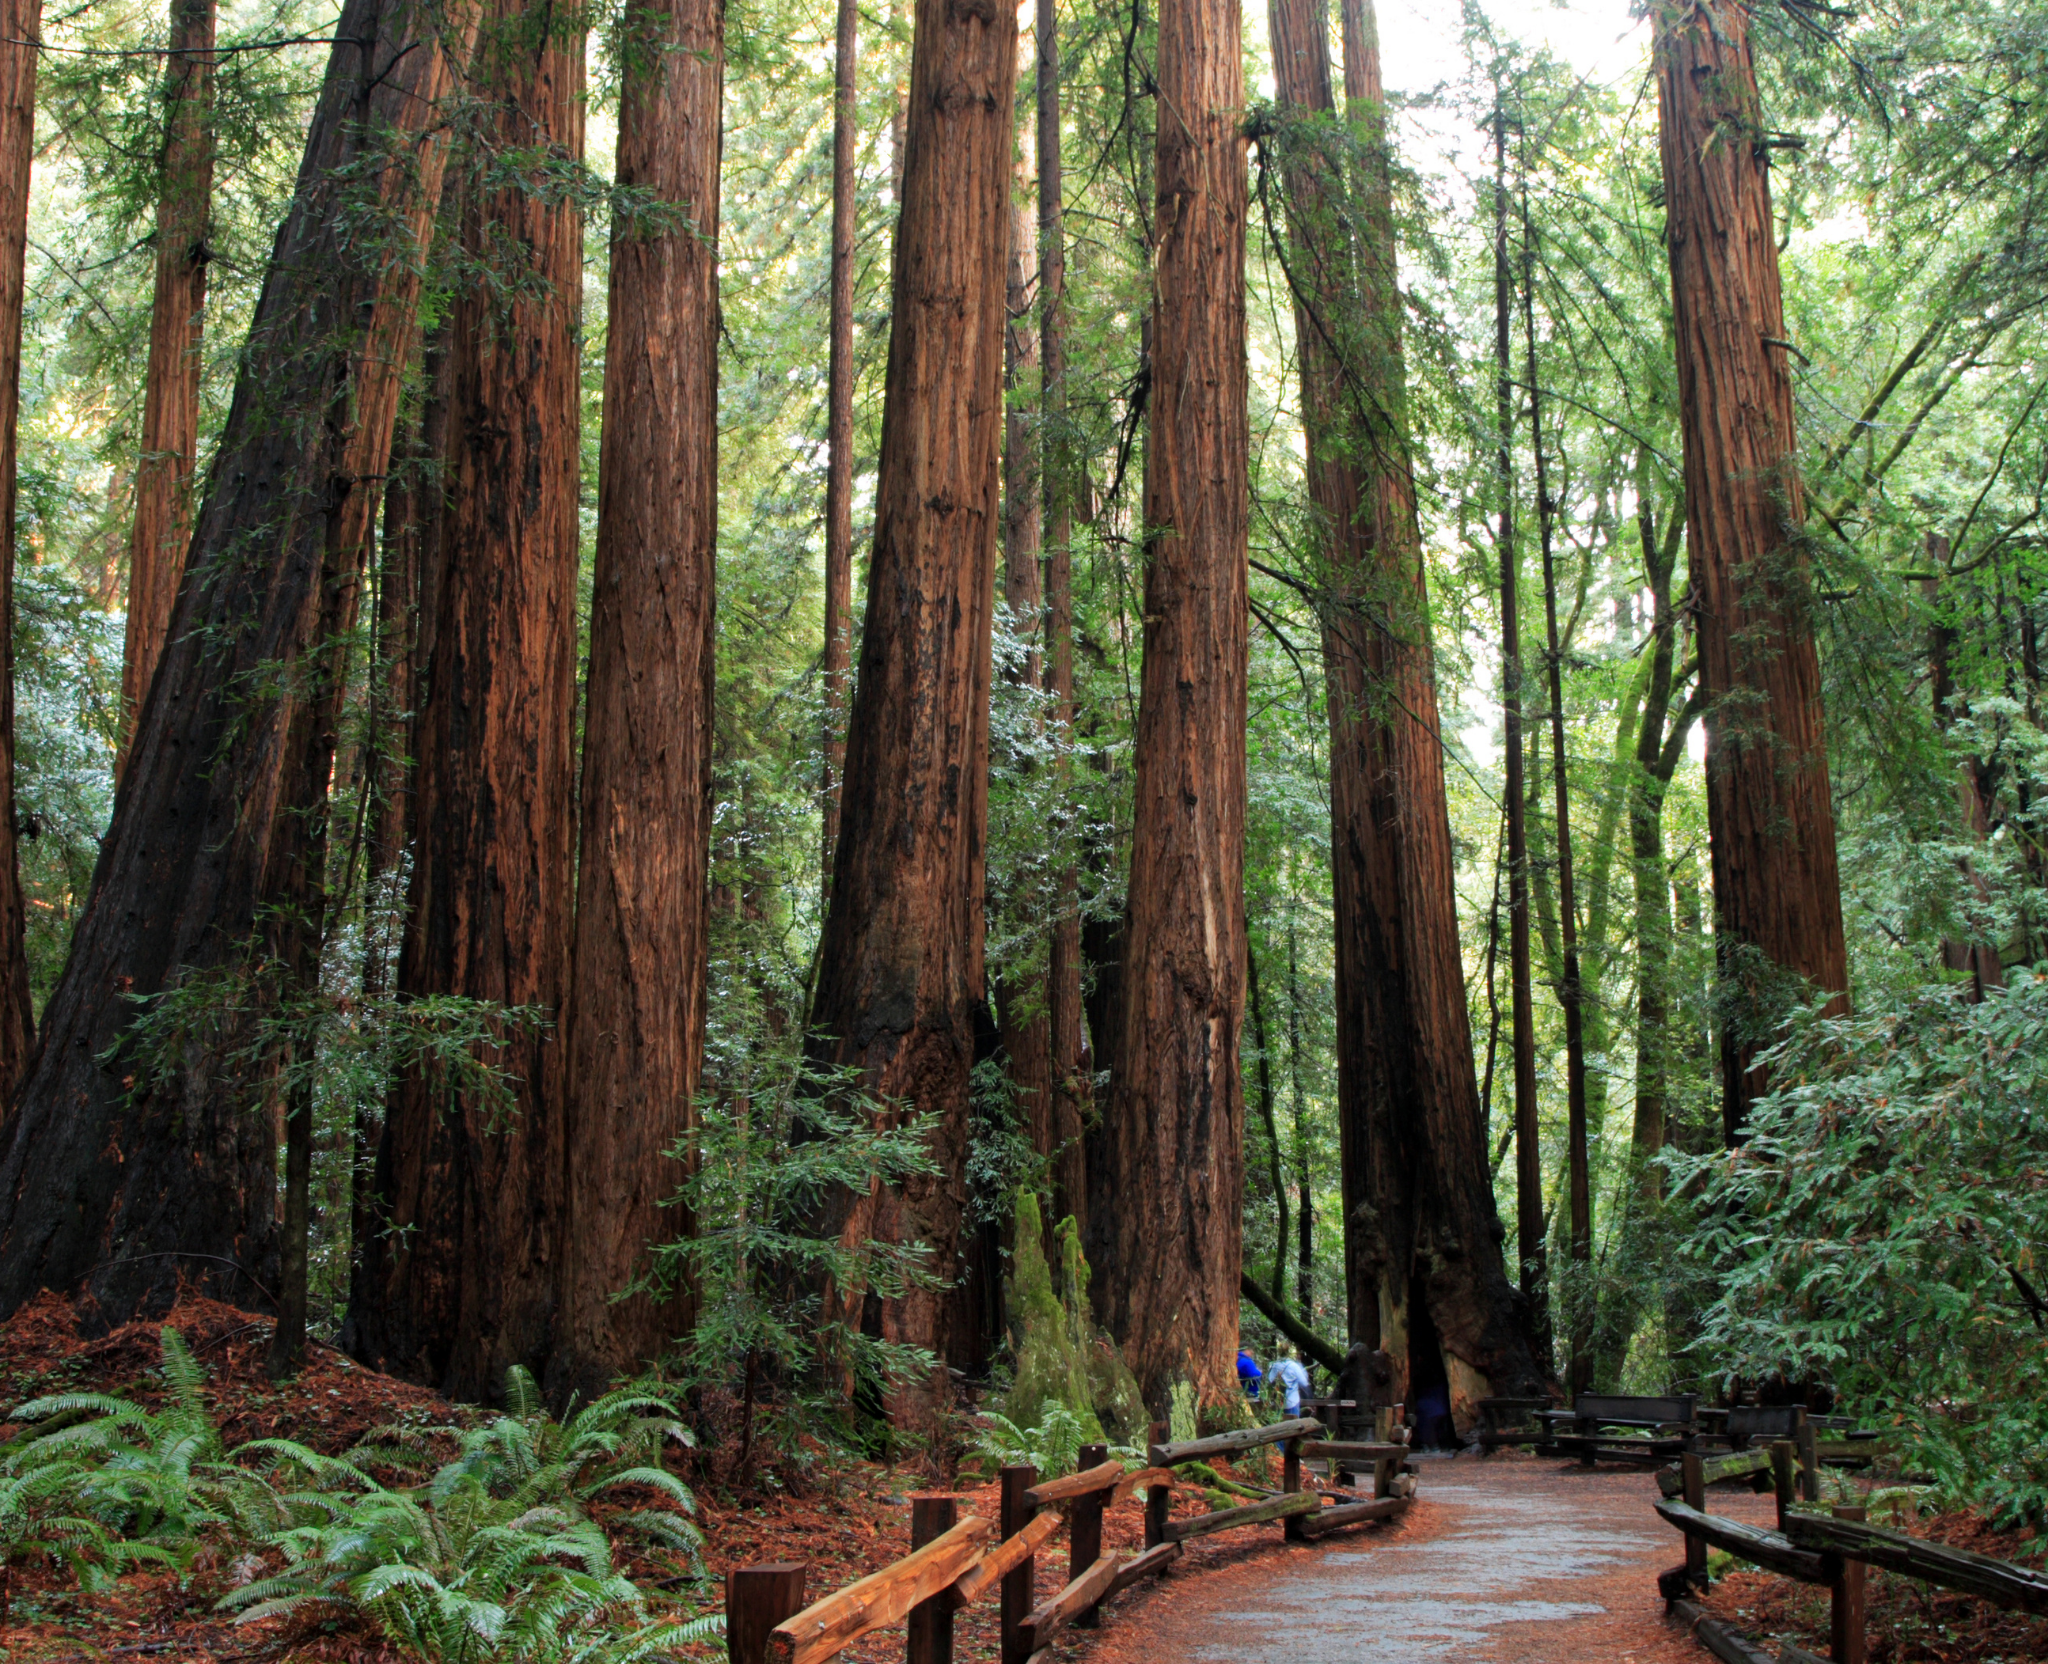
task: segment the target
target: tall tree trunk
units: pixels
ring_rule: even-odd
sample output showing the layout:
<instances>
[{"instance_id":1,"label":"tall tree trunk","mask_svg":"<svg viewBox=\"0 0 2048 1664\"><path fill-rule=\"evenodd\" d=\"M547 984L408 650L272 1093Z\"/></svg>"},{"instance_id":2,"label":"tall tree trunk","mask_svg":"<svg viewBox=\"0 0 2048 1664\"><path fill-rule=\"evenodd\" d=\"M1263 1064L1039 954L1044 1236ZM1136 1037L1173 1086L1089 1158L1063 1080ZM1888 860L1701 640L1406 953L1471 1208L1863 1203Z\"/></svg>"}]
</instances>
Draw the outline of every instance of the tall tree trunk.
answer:
<instances>
[{"instance_id":1,"label":"tall tree trunk","mask_svg":"<svg viewBox=\"0 0 2048 1664\"><path fill-rule=\"evenodd\" d=\"M1024 659L1011 673L1016 682L1035 691L1043 682L1043 611L1041 463L1033 385L1040 364L1039 337L1032 314L1032 289L1036 277L1035 222L1031 169L1020 153L1011 208L1006 296L1003 545L1003 597L1010 625L1028 644ZM1005 976L999 999L1002 1045L1011 1082L1035 1152L1050 1159L1058 1147L1047 979L1051 963L1035 954ZM1056 1258L1052 1237L1059 1215L1049 1212L1044 1218L1048 1254ZM1015 898L1028 910L1042 904L1040 896ZM1020 761L1011 757L1003 765L1014 770Z\"/></svg>"},{"instance_id":2,"label":"tall tree trunk","mask_svg":"<svg viewBox=\"0 0 2048 1664\"><path fill-rule=\"evenodd\" d=\"M290 894L326 784L311 746L326 729L334 678L321 676L322 648L351 621L374 495L386 467L398 381L444 163L440 100L467 52L474 14L441 14L444 33L424 32L415 6L353 0L344 8L292 204L279 232L164 651L157 696L146 701L69 964L45 1014L45 1043L0 1157L0 1314L44 1287L88 1289L110 1321L171 1298L182 1282L244 1300L273 1267L275 1167L269 1119L250 1114L238 1083L178 1069L134 1093L100 1057L128 1040L136 1003L192 975L238 968Z\"/></svg>"},{"instance_id":3,"label":"tall tree trunk","mask_svg":"<svg viewBox=\"0 0 2048 1664\"><path fill-rule=\"evenodd\" d=\"M1301 1017L1301 996L1295 921L1290 912L1288 935L1288 981L1289 1053L1293 1144L1296 1182L1297 1266L1296 1302L1304 1321L1313 1324L1314 1214L1311 1162L1303 1072Z\"/></svg>"},{"instance_id":4,"label":"tall tree trunk","mask_svg":"<svg viewBox=\"0 0 2048 1664\"><path fill-rule=\"evenodd\" d=\"M823 689L822 876L828 890L838 833L846 750L847 675L851 660L853 420L853 318L856 211L858 0L838 0L836 21L827 422L828 463L825 512L824 644L821 666Z\"/></svg>"},{"instance_id":5,"label":"tall tree trunk","mask_svg":"<svg viewBox=\"0 0 2048 1664\"><path fill-rule=\"evenodd\" d=\"M13 590L18 461L18 414L28 197L34 148L36 46L41 30L41 0L0 0L0 1126L7 1125L15 1091L29 1064L35 1028L25 949L25 908L19 872L14 781ZM9 1279L0 1271L0 1309L12 1310ZM0 1256L8 1252L7 1236L0 1231ZM6 1204L0 1204L0 1220L7 1217Z\"/></svg>"},{"instance_id":6,"label":"tall tree trunk","mask_svg":"<svg viewBox=\"0 0 2048 1664\"><path fill-rule=\"evenodd\" d=\"M1592 1200L1589 1162L1585 1032L1569 802L1569 781L1562 686L1563 650L1559 627L1547 461L1542 425L1540 383L1534 320L1534 244L1525 181L1522 198L1524 280L1522 293L1530 418L1546 623L1546 663L1551 739L1555 828L1554 840L1562 955L1558 995L1564 1018L1566 1048L1570 1246L1576 1285L1571 1303L1570 1372L1574 1393L1589 1390L1593 1383L1593 1337L1596 1324L1595 1291L1592 1282Z\"/></svg>"},{"instance_id":7,"label":"tall tree trunk","mask_svg":"<svg viewBox=\"0 0 2048 1664\"><path fill-rule=\"evenodd\" d=\"M960 1236L975 1008L981 998L991 625L997 528L1016 21L1010 6L974 9L918 0L869 593L849 736L845 793L811 1023L821 1061L855 1070L865 1091L933 1117L933 1171L872 1199L843 1198L843 1229L889 1242L924 1241L942 1278L953 1278ZM922 1288L881 1304L885 1337L946 1352L944 1293ZM834 1290L839 1311L858 1314L865 1290ZM914 1419L924 1407L905 1400L897 1412Z\"/></svg>"},{"instance_id":8,"label":"tall tree trunk","mask_svg":"<svg viewBox=\"0 0 2048 1664\"><path fill-rule=\"evenodd\" d=\"M1243 900L1247 638L1248 433L1244 258L1248 189L1241 125L1243 77L1237 0L1161 0L1156 66L1161 121L1157 140L1154 329L1144 490L1147 566L1140 698L1135 737L1135 810L1124 947L1123 1006L1101 1145L1107 1169L1089 1182L1123 1199L1111 1215L1091 1217L1105 1316L1155 1413L1163 1413L1174 1380L1188 1378L1206 1404L1233 1399L1241 1259L1242 1103L1239 1050L1245 975Z\"/></svg>"},{"instance_id":9,"label":"tall tree trunk","mask_svg":"<svg viewBox=\"0 0 2048 1664\"><path fill-rule=\"evenodd\" d=\"M1517 1272L1526 1305L1531 1348L1538 1358L1550 1358L1552 1343L1548 1304L1549 1271L1545 1249L1542 1166L1535 1047L1529 901L1529 861L1523 759L1524 694L1519 618L1520 555L1516 538L1513 463L1514 408L1511 345L1512 270L1509 255L1505 110L1495 110L1495 275L1497 476L1501 499L1499 529L1504 788L1507 835L1513 1091L1517 1186Z\"/></svg>"},{"instance_id":10,"label":"tall tree trunk","mask_svg":"<svg viewBox=\"0 0 2048 1664\"><path fill-rule=\"evenodd\" d=\"M1271 1071L1271 1052L1258 971L1258 958L1247 940L1247 1007L1256 1053L1257 1103L1268 1146L1269 1170L1276 1214L1274 1255L1271 1281L1272 1299L1285 1304L1285 1270L1290 1239L1289 1209Z\"/></svg>"},{"instance_id":11,"label":"tall tree trunk","mask_svg":"<svg viewBox=\"0 0 2048 1664\"><path fill-rule=\"evenodd\" d=\"M1684 452L1691 582L1708 730L1707 788L1723 1019L1725 1136L1740 1140L1752 1100L1767 1084L1753 1057L1775 1032L1787 997L1847 990L1847 967L1807 560L1799 542L1806 511L1799 477L1773 215L1746 5L1740 0L1687 0L1656 14L1660 131Z\"/></svg>"},{"instance_id":12,"label":"tall tree trunk","mask_svg":"<svg viewBox=\"0 0 2048 1664\"><path fill-rule=\"evenodd\" d=\"M460 236L467 259L504 266L502 284L465 284L451 312L451 382L440 586L416 761L417 836L398 988L409 996L453 995L537 1010L552 1025L561 1014L568 969L578 476L578 356L582 239L577 209L546 191L538 160L513 180L482 183L505 151L580 161L583 136L582 28L521 0L491 0L471 82L488 104L465 192ZM495 1392L509 1364L542 1365L554 1340L563 1191L562 1049L548 1032L510 1034L494 1059L515 1078L509 1119L473 1101L449 1105L443 1084L413 1073L394 1085L380 1148L377 1189L386 1227L372 1238L360 1268L352 1345L363 1359L475 1401Z\"/></svg>"},{"instance_id":13,"label":"tall tree trunk","mask_svg":"<svg viewBox=\"0 0 2048 1664\"><path fill-rule=\"evenodd\" d=\"M135 481L135 514L129 541L129 573L117 779L124 769L137 715L162 651L189 539L198 439L202 332L215 145L212 124L215 23L215 0L174 0L164 86L165 128L156 219L155 276L141 443Z\"/></svg>"},{"instance_id":14,"label":"tall tree trunk","mask_svg":"<svg viewBox=\"0 0 2048 1664\"><path fill-rule=\"evenodd\" d=\"M1065 261L1062 194L1061 76L1057 0L1036 0L1037 181L1041 381L1040 414L1041 476L1045 548L1045 682L1060 743L1058 766L1062 801L1068 799L1075 711L1071 542L1075 480L1067 424L1066 384ZM1056 1158L1054 1168L1054 1218L1073 1216L1085 1228L1086 1175L1082 1133L1092 1095L1091 1064L1083 1016L1078 866L1069 857L1055 873L1047 993Z\"/></svg>"},{"instance_id":15,"label":"tall tree trunk","mask_svg":"<svg viewBox=\"0 0 2048 1664\"><path fill-rule=\"evenodd\" d=\"M599 1394L617 1374L637 1372L691 1325L694 1291L613 1299L649 1269L648 1244L688 1236L692 1219L662 1207L684 1180L704 1047L711 816L717 457L718 244L724 13L722 0L670 0L668 7L639 13L626 59L616 177L669 209L660 217L614 219L598 518L585 715L573 984L568 1021L564 1140L569 1168L561 1317L551 1371L555 1396Z\"/></svg>"},{"instance_id":16,"label":"tall tree trunk","mask_svg":"<svg viewBox=\"0 0 2048 1664\"><path fill-rule=\"evenodd\" d=\"M1338 172L1309 148L1289 176L1294 241L1307 274L1296 295L1311 453L1310 485L1328 541L1324 654L1329 685L1338 1076L1349 1333L1394 1354L1406 1392L1410 1333L1438 1336L1455 1407L1464 1419L1477 1396L1524 1390L1536 1380L1518 1298L1507 1279L1493 1200L1465 994L1420 535L1409 458L1388 154L1375 18L1367 0L1345 0L1346 111L1356 154L1351 189L1356 244L1343 247L1322 207L1343 189ZM1275 0L1276 73L1282 105L1309 118L1333 106L1324 11L1316 0ZM1424 1379L1438 1370L1433 1356L1414 1365ZM1418 1291L1429 1312L1410 1311Z\"/></svg>"}]
</instances>

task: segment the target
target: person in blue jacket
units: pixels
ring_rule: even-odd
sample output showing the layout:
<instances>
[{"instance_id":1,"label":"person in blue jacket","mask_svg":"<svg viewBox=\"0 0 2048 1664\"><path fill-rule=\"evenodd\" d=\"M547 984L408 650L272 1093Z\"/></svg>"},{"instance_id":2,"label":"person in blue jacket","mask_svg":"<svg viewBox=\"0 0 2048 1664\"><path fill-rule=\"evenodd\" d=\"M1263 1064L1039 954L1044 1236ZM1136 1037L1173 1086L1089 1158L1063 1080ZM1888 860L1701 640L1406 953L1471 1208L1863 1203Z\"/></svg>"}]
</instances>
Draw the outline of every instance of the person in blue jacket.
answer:
<instances>
[{"instance_id":1,"label":"person in blue jacket","mask_svg":"<svg viewBox=\"0 0 2048 1664\"><path fill-rule=\"evenodd\" d=\"M1248 1399L1256 1402L1260 1395L1263 1373L1258 1363L1247 1351L1240 1349L1236 1361L1237 1373L1241 1388Z\"/></svg>"}]
</instances>

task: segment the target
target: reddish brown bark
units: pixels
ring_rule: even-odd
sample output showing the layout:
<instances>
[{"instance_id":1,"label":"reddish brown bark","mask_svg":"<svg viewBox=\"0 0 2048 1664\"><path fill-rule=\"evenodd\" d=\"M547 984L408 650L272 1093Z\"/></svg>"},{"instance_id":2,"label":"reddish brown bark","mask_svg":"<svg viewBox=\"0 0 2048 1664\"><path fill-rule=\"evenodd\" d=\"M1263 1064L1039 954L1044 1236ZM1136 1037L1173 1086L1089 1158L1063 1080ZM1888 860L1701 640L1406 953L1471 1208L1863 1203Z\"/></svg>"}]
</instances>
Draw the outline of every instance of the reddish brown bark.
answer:
<instances>
[{"instance_id":1,"label":"reddish brown bark","mask_svg":"<svg viewBox=\"0 0 2048 1664\"><path fill-rule=\"evenodd\" d=\"M156 219L155 273L141 448L135 479L136 508L129 543L129 576L122 686L122 727L115 774L123 772L136 716L162 650L189 538L198 434L202 342L214 149L212 122L215 22L214 0L174 0L165 85L166 127Z\"/></svg>"},{"instance_id":2,"label":"reddish brown bark","mask_svg":"<svg viewBox=\"0 0 2048 1664\"><path fill-rule=\"evenodd\" d=\"M437 15L447 35L426 32L417 8L354 0L343 11L291 208L280 230L153 694L145 703L87 909L44 1021L46 1043L0 1157L0 1312L43 1287L88 1289L113 1321L190 1283L247 1302L273 1271L275 1154L268 1118L251 1114L241 1082L214 1080L202 1062L135 1094L99 1058L122 1044L136 1008L126 994L152 995L190 974L235 967L254 949L292 947L257 935L292 898L325 784L317 754L335 684L315 650L352 616L376 480L385 473L398 380L441 177L440 101L467 50L474 14Z\"/></svg>"},{"instance_id":3,"label":"reddish brown bark","mask_svg":"<svg viewBox=\"0 0 2048 1664\"><path fill-rule=\"evenodd\" d=\"M876 1196L845 1200L844 1229L889 1241L929 1243L937 1271L952 1278L959 1244L975 1004L981 999L991 626L997 531L1015 31L1012 10L918 0L875 523L859 674L851 717L841 825L811 1021L822 1060L855 1069L866 1091L934 1117L931 1152L938 1171ZM880 1304L884 1336L946 1351L944 1292L920 1290ZM842 1289L834 1297L856 1310L865 1290Z\"/></svg>"},{"instance_id":4,"label":"reddish brown bark","mask_svg":"<svg viewBox=\"0 0 2048 1664\"><path fill-rule=\"evenodd\" d=\"M1045 677L1061 742L1060 767L1063 792L1067 783L1075 712L1071 541L1075 474L1068 456L1060 76L1057 0L1037 0L1035 27L1037 56L1038 285L1041 371L1040 459L1045 549ZM1053 1131L1056 1151L1052 1219L1074 1216L1085 1232L1087 1189L1082 1131L1092 1095L1091 1065L1083 1019L1078 868L1068 860L1055 875L1047 989Z\"/></svg>"},{"instance_id":5,"label":"reddish brown bark","mask_svg":"<svg viewBox=\"0 0 2048 1664\"><path fill-rule=\"evenodd\" d=\"M41 0L0 0L0 1125L7 1121L15 1089L29 1063L35 1032L25 948L25 908L19 873L14 786L13 597L19 386L28 198L33 149L36 49L23 43L40 39ZM7 1285L0 1280L0 1301Z\"/></svg>"},{"instance_id":6,"label":"reddish brown bark","mask_svg":"<svg viewBox=\"0 0 2048 1664\"><path fill-rule=\"evenodd\" d=\"M629 44L621 110L617 179L675 207L685 224L615 222L583 761L574 973L568 1033L567 1127L568 1192L562 1332L551 1371L560 1389L577 1388L586 1401L614 1378L654 1360L693 1320L692 1290L611 1298L648 1271L647 1245L687 1237L691 1222L682 1208L664 1209L687 1171L674 1152L692 1137L704 1041L716 591L718 242L724 25L721 0L673 0L667 9L637 14L646 33Z\"/></svg>"},{"instance_id":7,"label":"reddish brown bark","mask_svg":"<svg viewBox=\"0 0 2048 1664\"><path fill-rule=\"evenodd\" d=\"M858 47L858 0L838 0L835 71L827 426L828 452L825 510L824 642L821 664L824 698L823 722L822 837L823 878L828 891L840 820L840 797L845 768L847 678L851 660L853 419L853 259L856 231L856 78Z\"/></svg>"},{"instance_id":8,"label":"reddish brown bark","mask_svg":"<svg viewBox=\"0 0 2048 1664\"><path fill-rule=\"evenodd\" d=\"M1289 173L1312 492L1326 544L1324 653L1329 696L1340 1130L1348 1319L1351 1335L1392 1352L1402 1382L1448 1374L1455 1409L1488 1391L1522 1391L1535 1379L1517 1301L1503 1266L1466 1007L1420 534L1409 464L1394 241L1376 26L1366 0L1344 5L1347 111L1357 152L1353 182L1357 244L1347 249L1331 218L1342 178L1311 128L1303 128ZM1315 0L1275 0L1273 33L1280 100L1300 118L1333 108L1324 10ZM1410 1355L1410 1336L1435 1337L1443 1356Z\"/></svg>"},{"instance_id":9,"label":"reddish brown bark","mask_svg":"<svg viewBox=\"0 0 2048 1664\"><path fill-rule=\"evenodd\" d=\"M1205 1404L1234 1399L1241 1247L1243 1093L1239 1070L1246 964L1243 891L1247 642L1248 432L1244 261L1247 196L1240 16L1236 0L1164 0L1159 9L1154 331L1144 503L1148 553L1131 861L1123 958L1122 1009L1100 1145L1104 1168L1089 1180L1121 1203L1090 1218L1102 1313L1155 1413L1163 1412L1174 1380L1188 1378Z\"/></svg>"},{"instance_id":10,"label":"reddish brown bark","mask_svg":"<svg viewBox=\"0 0 2048 1664\"><path fill-rule=\"evenodd\" d=\"M1708 729L1707 790L1723 1013L1723 1127L1730 1141L1740 1138L1750 1103L1767 1082L1751 1061L1776 1028L1786 996L1847 990L1847 969L1808 564L1800 541L1806 508L1796 464L1794 418L1768 173L1746 7L1738 0L1673 0L1655 13L1660 132L1684 453L1691 587Z\"/></svg>"},{"instance_id":11,"label":"reddish brown bark","mask_svg":"<svg viewBox=\"0 0 2048 1664\"><path fill-rule=\"evenodd\" d=\"M500 284L464 284L452 312L446 491L432 655L420 708L414 798L417 833L398 988L406 995L458 995L560 1016L568 968L578 463L577 327L581 300L581 226L576 210L526 180L466 185L460 234L466 258L499 267ZM476 1400L496 1392L510 1363L542 1364L552 1343L563 1198L562 1049L551 1032L510 1037L495 1060L515 1078L513 1114L495 1126L485 1106L449 1102L441 1085L414 1075L396 1084L388 1108L376 1179L383 1229L364 1245L351 1341L361 1357ZM582 156L583 31L546 8L495 0L487 12L472 84L489 103L471 182L500 148Z\"/></svg>"}]
</instances>

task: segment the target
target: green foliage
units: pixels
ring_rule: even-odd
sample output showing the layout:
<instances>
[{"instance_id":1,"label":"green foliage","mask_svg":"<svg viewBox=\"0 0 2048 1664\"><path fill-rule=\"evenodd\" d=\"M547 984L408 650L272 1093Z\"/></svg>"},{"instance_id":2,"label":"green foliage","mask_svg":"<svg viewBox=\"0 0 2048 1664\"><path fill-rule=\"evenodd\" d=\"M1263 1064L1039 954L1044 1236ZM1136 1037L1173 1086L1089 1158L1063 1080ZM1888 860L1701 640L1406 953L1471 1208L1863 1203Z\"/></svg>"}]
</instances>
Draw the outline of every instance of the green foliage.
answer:
<instances>
[{"instance_id":1,"label":"green foliage","mask_svg":"<svg viewBox=\"0 0 2048 1664\"><path fill-rule=\"evenodd\" d=\"M1056 1234L1062 1261L1062 1286L1055 1290L1052 1269L1045 1256L1038 1198L1032 1190L1015 1192L1009 1302L1017 1338L1012 1386L1002 1401L1008 1425L1025 1428L1051 1426L1055 1410L1081 1429L1076 1445L1105 1440L1131 1442L1141 1438L1148 1425L1136 1383L1113 1342L1095 1326L1088 1298L1088 1267L1080 1247L1077 1223L1070 1217L1062 1221Z\"/></svg>"},{"instance_id":2,"label":"green foliage","mask_svg":"<svg viewBox=\"0 0 2048 1664\"><path fill-rule=\"evenodd\" d=\"M1899 1428L1908 1445L1908 1471L1925 1471L1951 1500L1983 1504L2005 1519L2048 1518L2048 1406L2038 1387L2048 1363L2048 1305L2040 1294L2048 1235L2048 972L2031 971L1975 1005L1943 989L1872 995L1853 1018L1806 1017L1771 1057L1775 1091L1757 1107L1743 1148L1670 1163L1692 1219L1683 1250L1707 1295L1696 1352L1707 1365L1730 1376L1826 1376L1863 1418Z\"/></svg>"},{"instance_id":3,"label":"green foliage","mask_svg":"<svg viewBox=\"0 0 2048 1664\"><path fill-rule=\"evenodd\" d=\"M266 1538L287 1560L284 1570L234 1591L222 1601L246 1621L323 1605L361 1612L395 1643L439 1664L470 1664L488 1659L624 1661L669 1656L674 1649L717 1632L716 1621L650 1622L646 1594L614 1566L611 1537L624 1531L686 1553L701 1573L691 1494L659 1461L664 1441L691 1442L670 1396L636 1389L617 1390L558 1423L544 1411L533 1377L515 1365L505 1381L509 1412L463 1437L460 1454L417 1488L390 1490L369 1481L360 1464L404 1454L381 1446L356 1451L357 1463L335 1463L280 1440L249 1447L304 1475L312 1486L282 1499L294 1522ZM599 1522L590 1506L612 1492L653 1489L668 1506L633 1508Z\"/></svg>"},{"instance_id":4,"label":"green foliage","mask_svg":"<svg viewBox=\"0 0 2048 1664\"><path fill-rule=\"evenodd\" d=\"M1090 1442L1100 1442L1100 1431L1055 1399L1045 1402L1036 1424L1021 1424L998 1412L986 1411L977 1416L970 1449L993 1471L1007 1465L1030 1464L1042 1479L1057 1478L1075 1470L1080 1449Z\"/></svg>"}]
</instances>

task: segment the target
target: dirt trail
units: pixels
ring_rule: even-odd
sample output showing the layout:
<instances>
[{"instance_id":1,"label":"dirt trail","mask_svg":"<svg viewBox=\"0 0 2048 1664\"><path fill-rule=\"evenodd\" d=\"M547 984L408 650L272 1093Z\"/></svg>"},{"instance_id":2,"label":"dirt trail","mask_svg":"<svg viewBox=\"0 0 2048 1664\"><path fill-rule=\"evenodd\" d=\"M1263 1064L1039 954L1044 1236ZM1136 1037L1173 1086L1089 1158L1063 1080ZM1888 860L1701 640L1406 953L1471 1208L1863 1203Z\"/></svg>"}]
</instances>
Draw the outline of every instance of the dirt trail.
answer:
<instances>
[{"instance_id":1,"label":"dirt trail","mask_svg":"<svg viewBox=\"0 0 2048 1664\"><path fill-rule=\"evenodd\" d=\"M1654 1575L1682 1558L1679 1539L1650 1509L1657 1492L1650 1474L1503 1457L1484 1462L1462 1457L1422 1461L1421 1500L1400 1527L1370 1528L1317 1545L1250 1544L1211 1561L1194 1560L1137 1598L1126 1597L1111 1608L1096 1639L1068 1642L1059 1655L1098 1664L1580 1664L1595 1660L1651 1664L1696 1664L1706 1655L1663 1623ZM1773 1520L1771 1498L1722 1488L1709 1501L1714 1512L1766 1524Z\"/></svg>"}]
</instances>

